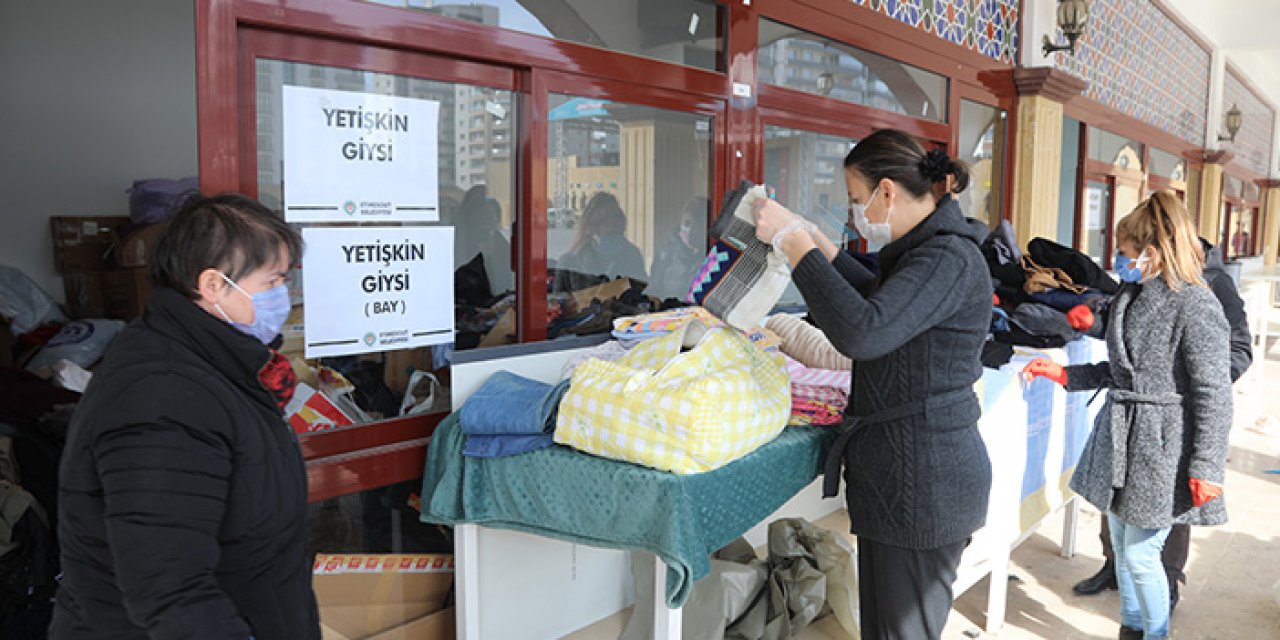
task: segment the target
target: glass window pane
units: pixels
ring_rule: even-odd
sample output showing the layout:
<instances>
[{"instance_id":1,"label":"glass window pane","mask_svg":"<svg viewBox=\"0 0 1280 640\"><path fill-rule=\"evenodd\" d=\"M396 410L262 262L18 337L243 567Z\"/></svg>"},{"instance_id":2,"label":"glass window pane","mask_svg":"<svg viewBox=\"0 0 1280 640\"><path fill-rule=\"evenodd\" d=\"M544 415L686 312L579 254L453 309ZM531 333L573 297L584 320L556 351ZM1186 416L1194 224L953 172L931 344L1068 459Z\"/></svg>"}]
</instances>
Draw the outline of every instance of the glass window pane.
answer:
<instances>
[{"instance_id":1,"label":"glass window pane","mask_svg":"<svg viewBox=\"0 0 1280 640\"><path fill-rule=\"evenodd\" d=\"M761 19L759 23L758 58L759 81L902 114L943 122L947 121L947 78L900 62L770 20Z\"/></svg>"},{"instance_id":2,"label":"glass window pane","mask_svg":"<svg viewBox=\"0 0 1280 640\"><path fill-rule=\"evenodd\" d=\"M620 0L569 0L565 1L531 0L488 0L482 3L458 2L436 2L432 0L364 0L379 4L405 8L546 37L555 38L684 65L715 71L723 71L723 6L714 0L645 0L641 2L624 2Z\"/></svg>"},{"instance_id":3,"label":"glass window pane","mask_svg":"<svg viewBox=\"0 0 1280 640\"><path fill-rule=\"evenodd\" d=\"M970 166L970 186L958 196L963 211L966 215L992 224L1000 220L1002 212L1002 191L1004 167L1004 153L1007 118L1005 110L968 101L962 99L960 118L960 144L959 159L966 161Z\"/></svg>"},{"instance_id":4,"label":"glass window pane","mask_svg":"<svg viewBox=\"0 0 1280 640\"><path fill-rule=\"evenodd\" d=\"M1258 202L1260 199L1260 187L1255 183L1251 181L1245 181L1243 188L1243 198L1249 202Z\"/></svg>"},{"instance_id":5,"label":"glass window pane","mask_svg":"<svg viewBox=\"0 0 1280 640\"><path fill-rule=\"evenodd\" d=\"M1089 155L1090 159L1108 163L1121 168L1142 171L1142 145L1135 141L1092 126L1089 130Z\"/></svg>"},{"instance_id":6,"label":"glass window pane","mask_svg":"<svg viewBox=\"0 0 1280 640\"><path fill-rule=\"evenodd\" d=\"M339 227L346 229L454 227L455 342L445 345L306 359L304 313L306 302L301 266L291 276L291 294L295 306L285 330L281 352L290 359L301 380L344 415L333 422L344 427L347 421L359 425L401 415L404 401L415 411L449 411L449 394L424 373L447 381L446 371L453 350L513 342L515 330L515 278L511 241L515 218L514 157L516 95L509 91L386 74L272 60L259 59L256 63L257 83L258 198L268 207L281 212L285 193L283 129L283 87L293 86L426 100L438 103L437 146L439 222L337 223L308 223L295 226L312 228Z\"/></svg>"},{"instance_id":7,"label":"glass window pane","mask_svg":"<svg viewBox=\"0 0 1280 640\"><path fill-rule=\"evenodd\" d=\"M1080 147L1079 130L1080 122L1064 116L1061 166L1059 180L1059 209L1056 241L1066 246L1075 246L1075 221L1078 190L1079 155Z\"/></svg>"},{"instance_id":8,"label":"glass window pane","mask_svg":"<svg viewBox=\"0 0 1280 640\"><path fill-rule=\"evenodd\" d=\"M1181 156L1153 148L1149 150L1150 173L1164 177L1176 182L1186 181L1186 162Z\"/></svg>"},{"instance_id":9,"label":"glass window pane","mask_svg":"<svg viewBox=\"0 0 1280 640\"><path fill-rule=\"evenodd\" d=\"M1083 238L1082 249L1084 253L1102 265L1105 256L1107 227L1107 219L1111 205L1110 201L1111 195L1108 184L1091 181L1086 184L1084 192L1083 218L1081 231Z\"/></svg>"},{"instance_id":10,"label":"glass window pane","mask_svg":"<svg viewBox=\"0 0 1280 640\"><path fill-rule=\"evenodd\" d=\"M641 312L641 305L653 306L668 298L683 299L707 252L708 189L711 179L712 117L599 99L551 94L548 107L548 255L551 268L548 337L610 332L609 316ZM611 299L622 298L628 289L636 289L617 305L604 309ZM613 283L600 290L595 287L603 282Z\"/></svg>"},{"instance_id":11,"label":"glass window pane","mask_svg":"<svg viewBox=\"0 0 1280 640\"><path fill-rule=\"evenodd\" d=\"M1244 180L1229 176L1224 181L1223 191L1225 195L1237 198L1243 198L1244 194Z\"/></svg>"},{"instance_id":12,"label":"glass window pane","mask_svg":"<svg viewBox=\"0 0 1280 640\"><path fill-rule=\"evenodd\" d=\"M844 246L852 232L847 231L848 211L848 198L843 169L843 160L856 142L847 138L775 126L765 126L765 184L774 189L776 199L796 213L809 219L838 246ZM805 305L803 298L794 284L790 284L777 305L784 307Z\"/></svg>"}]
</instances>

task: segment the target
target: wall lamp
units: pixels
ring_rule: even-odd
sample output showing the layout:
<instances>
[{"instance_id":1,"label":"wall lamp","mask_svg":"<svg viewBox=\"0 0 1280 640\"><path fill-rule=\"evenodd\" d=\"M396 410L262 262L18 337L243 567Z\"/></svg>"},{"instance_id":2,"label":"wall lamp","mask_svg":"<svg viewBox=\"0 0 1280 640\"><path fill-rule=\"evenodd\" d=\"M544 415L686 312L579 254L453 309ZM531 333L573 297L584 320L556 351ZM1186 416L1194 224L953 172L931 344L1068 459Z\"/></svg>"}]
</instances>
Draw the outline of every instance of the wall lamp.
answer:
<instances>
[{"instance_id":1,"label":"wall lamp","mask_svg":"<svg viewBox=\"0 0 1280 640\"><path fill-rule=\"evenodd\" d=\"M1064 45L1053 44L1048 35L1043 36L1042 55L1048 56L1055 51L1066 51L1074 56L1077 39L1082 35L1089 16L1087 0L1058 0L1057 11L1057 24L1067 39L1068 44Z\"/></svg>"},{"instance_id":2,"label":"wall lamp","mask_svg":"<svg viewBox=\"0 0 1280 640\"><path fill-rule=\"evenodd\" d=\"M1228 135L1224 136L1219 132L1218 137L1218 141L1228 141L1234 143L1236 136L1242 125L1243 121L1243 115L1237 105L1233 104L1231 108L1225 115L1225 125Z\"/></svg>"}]
</instances>

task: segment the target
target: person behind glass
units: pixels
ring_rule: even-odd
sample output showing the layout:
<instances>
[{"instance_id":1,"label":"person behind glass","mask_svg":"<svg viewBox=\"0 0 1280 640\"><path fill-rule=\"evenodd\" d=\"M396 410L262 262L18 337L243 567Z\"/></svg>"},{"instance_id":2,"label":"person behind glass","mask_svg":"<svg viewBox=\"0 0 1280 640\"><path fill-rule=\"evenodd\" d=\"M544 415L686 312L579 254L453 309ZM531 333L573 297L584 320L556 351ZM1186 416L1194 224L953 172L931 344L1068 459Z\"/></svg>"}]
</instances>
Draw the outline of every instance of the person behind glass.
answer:
<instances>
[{"instance_id":1,"label":"person behind glass","mask_svg":"<svg viewBox=\"0 0 1280 640\"><path fill-rule=\"evenodd\" d=\"M1171 191L1158 191L1117 224L1117 272L1125 283L1112 301L1106 334L1109 362L1064 367L1044 358L1031 361L1023 371L1029 378L1046 377L1071 391L1110 390L1070 483L1071 488L1106 515L1110 529L1121 602L1121 638L1165 638L1169 635L1170 595L1168 580L1161 562L1162 547L1174 524L1217 525L1227 520L1222 490L1232 409L1229 328L1222 306L1203 280L1204 252L1183 204Z\"/></svg>"},{"instance_id":2,"label":"person behind glass","mask_svg":"<svg viewBox=\"0 0 1280 640\"><path fill-rule=\"evenodd\" d=\"M1232 278L1226 273L1221 250L1200 237L1200 243L1205 255L1205 264L1202 276L1222 307L1230 328L1230 374L1233 384L1248 370L1252 362L1252 339L1245 307ZM1190 526L1186 524L1175 524L1165 542L1162 554L1162 561L1168 582L1171 615L1180 600L1179 584L1187 581L1185 571L1190 545ZM1073 588L1074 593L1086 596L1117 589L1114 556L1107 518L1102 518L1099 536L1105 560L1104 564L1096 574L1077 583ZM1067 314L1073 326L1080 331L1095 330L1094 324L1099 321L1087 306Z\"/></svg>"},{"instance_id":3,"label":"person behind glass","mask_svg":"<svg viewBox=\"0 0 1280 640\"><path fill-rule=\"evenodd\" d=\"M696 196L686 203L679 222L655 255L650 272L652 276L650 292L661 297L682 297L688 292L693 278L704 261L707 251L704 242L699 242L698 229L705 229L708 203L706 197Z\"/></svg>"},{"instance_id":4,"label":"person behind glass","mask_svg":"<svg viewBox=\"0 0 1280 640\"><path fill-rule=\"evenodd\" d=\"M587 274L603 275L611 277L622 276L643 279L647 278L643 256L638 248L627 239L625 235L627 221L626 216L615 197L607 192L600 191L593 195L587 203L574 241L569 250L560 259L558 267Z\"/></svg>"},{"instance_id":5,"label":"person behind glass","mask_svg":"<svg viewBox=\"0 0 1280 640\"><path fill-rule=\"evenodd\" d=\"M860 141L843 161L853 224L870 243L881 246L879 279L792 211L772 200L756 202L757 236L784 254L793 268L793 280L808 306L810 316L840 352L854 360L852 394L840 438L833 446L825 473L824 495L833 496L838 491L842 456L851 531L858 536L861 631L866 640L939 638L952 604L952 589L961 555L973 533L985 523L992 474L986 448L976 427L981 411L973 387L983 371L979 358L990 320L992 286L979 245L989 232L982 223L968 223L950 192L938 199L932 190L952 178L956 194L968 185L968 168L939 151L925 152L909 134L883 129Z\"/></svg>"},{"instance_id":6,"label":"person behind glass","mask_svg":"<svg viewBox=\"0 0 1280 640\"><path fill-rule=\"evenodd\" d=\"M304 640L321 638L316 603L311 584L312 559L307 550L307 476L297 439L281 415L292 396L296 379L288 360L271 348L292 308L285 276L302 254L300 235L260 203L240 195L196 196L189 200L162 232L150 263L152 293L142 318L131 323L114 341L85 392L70 425L60 469L58 534L64 578L58 593L50 639L111 639Z\"/></svg>"}]
</instances>

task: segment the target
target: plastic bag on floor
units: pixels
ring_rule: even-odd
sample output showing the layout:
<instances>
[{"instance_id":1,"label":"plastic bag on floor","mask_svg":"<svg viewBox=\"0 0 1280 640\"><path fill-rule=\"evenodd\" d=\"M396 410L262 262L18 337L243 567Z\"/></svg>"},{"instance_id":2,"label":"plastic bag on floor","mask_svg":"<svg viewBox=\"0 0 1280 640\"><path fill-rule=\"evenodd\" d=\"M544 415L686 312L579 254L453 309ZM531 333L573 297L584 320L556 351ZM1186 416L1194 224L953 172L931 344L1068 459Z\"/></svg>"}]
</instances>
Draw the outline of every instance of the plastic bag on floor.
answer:
<instances>
[{"instance_id":1,"label":"plastic bag on floor","mask_svg":"<svg viewBox=\"0 0 1280 640\"><path fill-rule=\"evenodd\" d=\"M28 333L49 322L61 322L67 319L54 300L29 277L18 268L0 265L0 315L8 320L13 335L18 336Z\"/></svg>"},{"instance_id":2,"label":"plastic bag on floor","mask_svg":"<svg viewBox=\"0 0 1280 640\"><path fill-rule=\"evenodd\" d=\"M123 321L94 319L72 321L65 325L27 364L27 370L34 372L54 364L61 360L67 360L83 368L90 368L104 355L112 340L126 326Z\"/></svg>"},{"instance_id":3,"label":"plastic bag on floor","mask_svg":"<svg viewBox=\"0 0 1280 640\"><path fill-rule=\"evenodd\" d=\"M801 629L828 612L834 614L842 627L853 638L860 638L857 622L859 616L855 550L843 536L799 518L779 519L769 525L769 557L772 575L781 575L783 584L790 585L787 600L793 626L798 625ZM821 588L819 599L813 595L819 584Z\"/></svg>"},{"instance_id":4,"label":"plastic bag on floor","mask_svg":"<svg viewBox=\"0 0 1280 640\"><path fill-rule=\"evenodd\" d=\"M767 563L759 558L745 539L740 538L711 556L711 574L694 584L682 611L682 637L686 640L725 640L727 625L742 616L766 584L768 577ZM653 637L654 597L654 555L636 551L632 556L632 568L637 596L636 605L620 640L644 640ZM660 579L667 579L664 571Z\"/></svg>"}]
</instances>

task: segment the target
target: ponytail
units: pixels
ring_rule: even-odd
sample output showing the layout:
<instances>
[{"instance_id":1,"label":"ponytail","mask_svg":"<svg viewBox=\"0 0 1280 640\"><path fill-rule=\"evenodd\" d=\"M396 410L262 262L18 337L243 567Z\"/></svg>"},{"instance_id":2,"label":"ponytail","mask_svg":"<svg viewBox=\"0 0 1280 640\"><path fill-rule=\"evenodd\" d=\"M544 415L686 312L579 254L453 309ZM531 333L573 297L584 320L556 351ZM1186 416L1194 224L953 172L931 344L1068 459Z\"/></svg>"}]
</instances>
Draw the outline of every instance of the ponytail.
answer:
<instances>
[{"instance_id":1,"label":"ponytail","mask_svg":"<svg viewBox=\"0 0 1280 640\"><path fill-rule=\"evenodd\" d=\"M915 198L921 198L934 192L934 186L947 181L949 177L955 179L950 189L953 193L960 193L966 189L970 180L969 169L966 163L952 159L943 151L935 149L926 152L914 138L900 130L882 129L858 142L845 158L844 165L846 169L852 169L875 185L886 178L900 185Z\"/></svg>"},{"instance_id":2,"label":"ponytail","mask_svg":"<svg viewBox=\"0 0 1280 640\"><path fill-rule=\"evenodd\" d=\"M1154 194L1140 204L1117 225L1117 239L1133 242L1138 248L1155 247L1159 252L1159 268L1164 279L1171 289L1178 290L1184 285L1207 286L1202 276L1205 258L1203 249L1185 206L1179 197L1169 190L1164 190Z\"/></svg>"}]
</instances>

